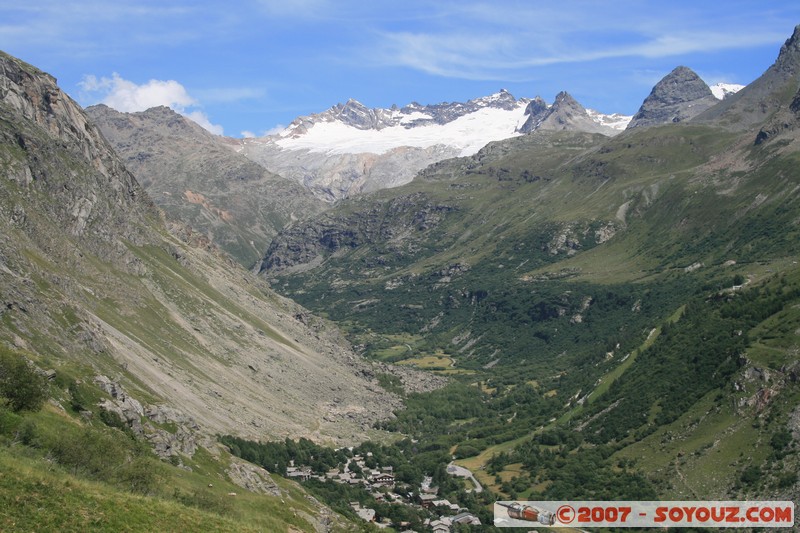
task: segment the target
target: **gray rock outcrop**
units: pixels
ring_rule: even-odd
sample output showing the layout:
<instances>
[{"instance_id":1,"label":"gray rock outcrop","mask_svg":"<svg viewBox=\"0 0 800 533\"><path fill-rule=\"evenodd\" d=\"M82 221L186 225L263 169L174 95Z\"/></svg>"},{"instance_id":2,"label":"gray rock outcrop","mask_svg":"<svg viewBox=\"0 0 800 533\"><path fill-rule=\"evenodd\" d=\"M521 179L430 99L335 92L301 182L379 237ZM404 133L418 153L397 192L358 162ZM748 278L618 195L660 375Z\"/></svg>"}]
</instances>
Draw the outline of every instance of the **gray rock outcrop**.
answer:
<instances>
[{"instance_id":1,"label":"gray rock outcrop","mask_svg":"<svg viewBox=\"0 0 800 533\"><path fill-rule=\"evenodd\" d=\"M600 124L591 117L584 106L572 97L569 93L562 91L556 97L552 106L547 107L542 98L533 99L526 110L528 117L523 125L517 130L523 133L530 133L536 131L580 131L588 133L598 133L610 136L618 134L619 130Z\"/></svg>"},{"instance_id":2,"label":"gray rock outcrop","mask_svg":"<svg viewBox=\"0 0 800 533\"><path fill-rule=\"evenodd\" d=\"M626 129L646 127L689 120L717 104L719 100L715 97L709 87L694 71L684 66L679 66L657 83L629 124Z\"/></svg>"}]
</instances>

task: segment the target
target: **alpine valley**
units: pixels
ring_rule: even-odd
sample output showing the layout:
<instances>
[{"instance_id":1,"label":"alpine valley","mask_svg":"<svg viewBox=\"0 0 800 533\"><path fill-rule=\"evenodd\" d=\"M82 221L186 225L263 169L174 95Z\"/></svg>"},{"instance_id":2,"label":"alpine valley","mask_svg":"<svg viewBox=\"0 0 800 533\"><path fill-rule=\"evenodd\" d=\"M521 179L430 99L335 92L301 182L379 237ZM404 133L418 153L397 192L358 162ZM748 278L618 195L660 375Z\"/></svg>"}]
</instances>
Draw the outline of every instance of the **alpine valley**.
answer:
<instances>
[{"instance_id":1,"label":"alpine valley","mask_svg":"<svg viewBox=\"0 0 800 533\"><path fill-rule=\"evenodd\" d=\"M634 116L606 115L585 108L565 91L548 103L540 97L518 99L506 91L467 102L371 109L353 100L298 119L277 135L243 140L214 136L167 107L127 115L102 105L83 110L47 74L11 56L0 54L0 523L2 531L379 531L473 531L491 531L496 500L800 500L800 25L762 76L746 86L709 86L691 69L680 65L657 83Z\"/></svg>"}]
</instances>

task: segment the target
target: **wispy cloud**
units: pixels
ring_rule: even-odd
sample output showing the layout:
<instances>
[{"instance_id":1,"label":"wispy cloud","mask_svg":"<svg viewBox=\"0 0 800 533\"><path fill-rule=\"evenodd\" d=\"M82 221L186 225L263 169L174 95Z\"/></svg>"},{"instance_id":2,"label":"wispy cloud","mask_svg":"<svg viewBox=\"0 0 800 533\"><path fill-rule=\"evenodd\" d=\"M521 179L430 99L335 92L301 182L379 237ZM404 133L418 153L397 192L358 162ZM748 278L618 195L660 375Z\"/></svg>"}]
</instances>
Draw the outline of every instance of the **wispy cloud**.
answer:
<instances>
[{"instance_id":1,"label":"wispy cloud","mask_svg":"<svg viewBox=\"0 0 800 533\"><path fill-rule=\"evenodd\" d=\"M537 67L627 57L662 58L702 52L706 53L775 43L785 39L785 34L771 31L736 34L706 31L674 33L651 36L641 35L638 42L622 45L610 44L587 47L562 45L556 46L531 46L531 41L522 36L494 35L477 35L473 33L383 33L381 45L367 53L375 62L389 65L410 67L433 75L469 79L506 79L519 77L521 71Z\"/></svg>"},{"instance_id":2,"label":"wispy cloud","mask_svg":"<svg viewBox=\"0 0 800 533\"><path fill-rule=\"evenodd\" d=\"M362 50L362 56L375 65L407 67L438 76L478 80L521 79L534 68L620 58L659 58L701 53L706 53L780 43L786 37L785 32L776 32L774 24L733 14L719 13L717 7L679 2L663 6L655 17L649 2L620 1L609 4L576 0L563 0L557 4L546 6L524 2L512 2L513 9L483 2L449 3L439 7L448 12L447 18L438 18L426 27L402 31L382 29L375 32L377 40Z\"/></svg>"},{"instance_id":3,"label":"wispy cloud","mask_svg":"<svg viewBox=\"0 0 800 533\"><path fill-rule=\"evenodd\" d=\"M195 42L213 35L223 16L214 16L214 6L197 6L184 2L145 3L129 2L108 2L104 0L40 0L34 3L0 2L0 12L5 20L0 27L0 42L12 39L19 45L47 47L51 54L87 57L118 54L135 46L168 45Z\"/></svg>"},{"instance_id":4,"label":"wispy cloud","mask_svg":"<svg viewBox=\"0 0 800 533\"><path fill-rule=\"evenodd\" d=\"M84 93L84 98L100 97L99 101L121 112L137 112L159 106L167 106L191 119L207 130L221 136L223 132L222 126L213 124L205 113L199 107L199 102L189 94L183 85L174 80L150 80L146 83L140 84L125 79L115 72L110 78L106 77L97 78L93 75L85 76L79 85Z\"/></svg>"}]
</instances>

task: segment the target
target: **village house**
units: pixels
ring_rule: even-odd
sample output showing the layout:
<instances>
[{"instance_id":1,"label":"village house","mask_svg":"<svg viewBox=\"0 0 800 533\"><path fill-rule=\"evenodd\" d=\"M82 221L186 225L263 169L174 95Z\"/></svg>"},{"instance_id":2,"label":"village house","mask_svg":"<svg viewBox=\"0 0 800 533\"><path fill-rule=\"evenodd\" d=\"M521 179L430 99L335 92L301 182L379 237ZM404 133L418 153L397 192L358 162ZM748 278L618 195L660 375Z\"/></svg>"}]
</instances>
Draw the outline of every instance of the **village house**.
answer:
<instances>
[{"instance_id":1,"label":"village house","mask_svg":"<svg viewBox=\"0 0 800 533\"><path fill-rule=\"evenodd\" d=\"M350 505L359 517L368 522L374 522L376 513L373 509L361 507L360 502L350 502Z\"/></svg>"},{"instance_id":2,"label":"village house","mask_svg":"<svg viewBox=\"0 0 800 533\"><path fill-rule=\"evenodd\" d=\"M458 513L461 509L460 505L449 502L447 499L440 499L438 500L434 500L432 503L433 506L439 508L445 508L452 512Z\"/></svg>"},{"instance_id":3,"label":"village house","mask_svg":"<svg viewBox=\"0 0 800 533\"><path fill-rule=\"evenodd\" d=\"M390 474L386 473L378 472L373 472L370 478L370 482L375 485L379 485L389 487L394 487L394 476Z\"/></svg>"},{"instance_id":4,"label":"village house","mask_svg":"<svg viewBox=\"0 0 800 533\"><path fill-rule=\"evenodd\" d=\"M311 478L312 472L310 468L304 467L297 467L291 466L286 468L286 477L300 481L306 481Z\"/></svg>"},{"instance_id":5,"label":"village house","mask_svg":"<svg viewBox=\"0 0 800 533\"><path fill-rule=\"evenodd\" d=\"M429 527L431 528L434 533L450 533L451 527L450 529L451 524L449 520L445 518L441 519L435 520L429 523Z\"/></svg>"},{"instance_id":6,"label":"village house","mask_svg":"<svg viewBox=\"0 0 800 533\"><path fill-rule=\"evenodd\" d=\"M450 518L453 524L482 525L480 519L476 516L468 512L463 512Z\"/></svg>"},{"instance_id":7,"label":"village house","mask_svg":"<svg viewBox=\"0 0 800 533\"><path fill-rule=\"evenodd\" d=\"M433 506L433 503L436 499L436 495L432 494L420 494L419 497L420 504L425 508L429 508Z\"/></svg>"}]
</instances>

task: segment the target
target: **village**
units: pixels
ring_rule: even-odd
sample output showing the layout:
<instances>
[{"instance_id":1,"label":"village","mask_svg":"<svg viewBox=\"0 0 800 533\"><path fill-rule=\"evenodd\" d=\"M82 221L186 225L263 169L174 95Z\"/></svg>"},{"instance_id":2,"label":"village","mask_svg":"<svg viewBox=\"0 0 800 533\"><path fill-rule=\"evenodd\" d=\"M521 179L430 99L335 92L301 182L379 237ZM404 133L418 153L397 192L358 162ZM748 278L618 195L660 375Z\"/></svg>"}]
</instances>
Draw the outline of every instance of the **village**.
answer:
<instances>
[{"instance_id":1,"label":"village","mask_svg":"<svg viewBox=\"0 0 800 533\"><path fill-rule=\"evenodd\" d=\"M286 470L286 477L301 482L305 482L313 479L323 482L331 482L361 488L370 494L375 501L400 504L427 511L433 517L425 519L422 526L435 533L451 533L456 525L481 525L480 519L466 508L439 496L439 487L435 486L432 477L425 476L419 486L414 491L405 490L400 493L395 491L396 486L393 466L377 466L370 468L368 464L375 464L370 451L363 456L356 453L343 468L330 470L323 475L315 474L309 466L291 464ZM389 518L377 519L376 510L364 505L357 501L351 501L350 506L359 518L380 528L392 527L403 533L411 532L409 522L393 523ZM451 475L469 479L474 488L465 488L466 492L484 490L468 470L450 464L446 472Z\"/></svg>"}]
</instances>

